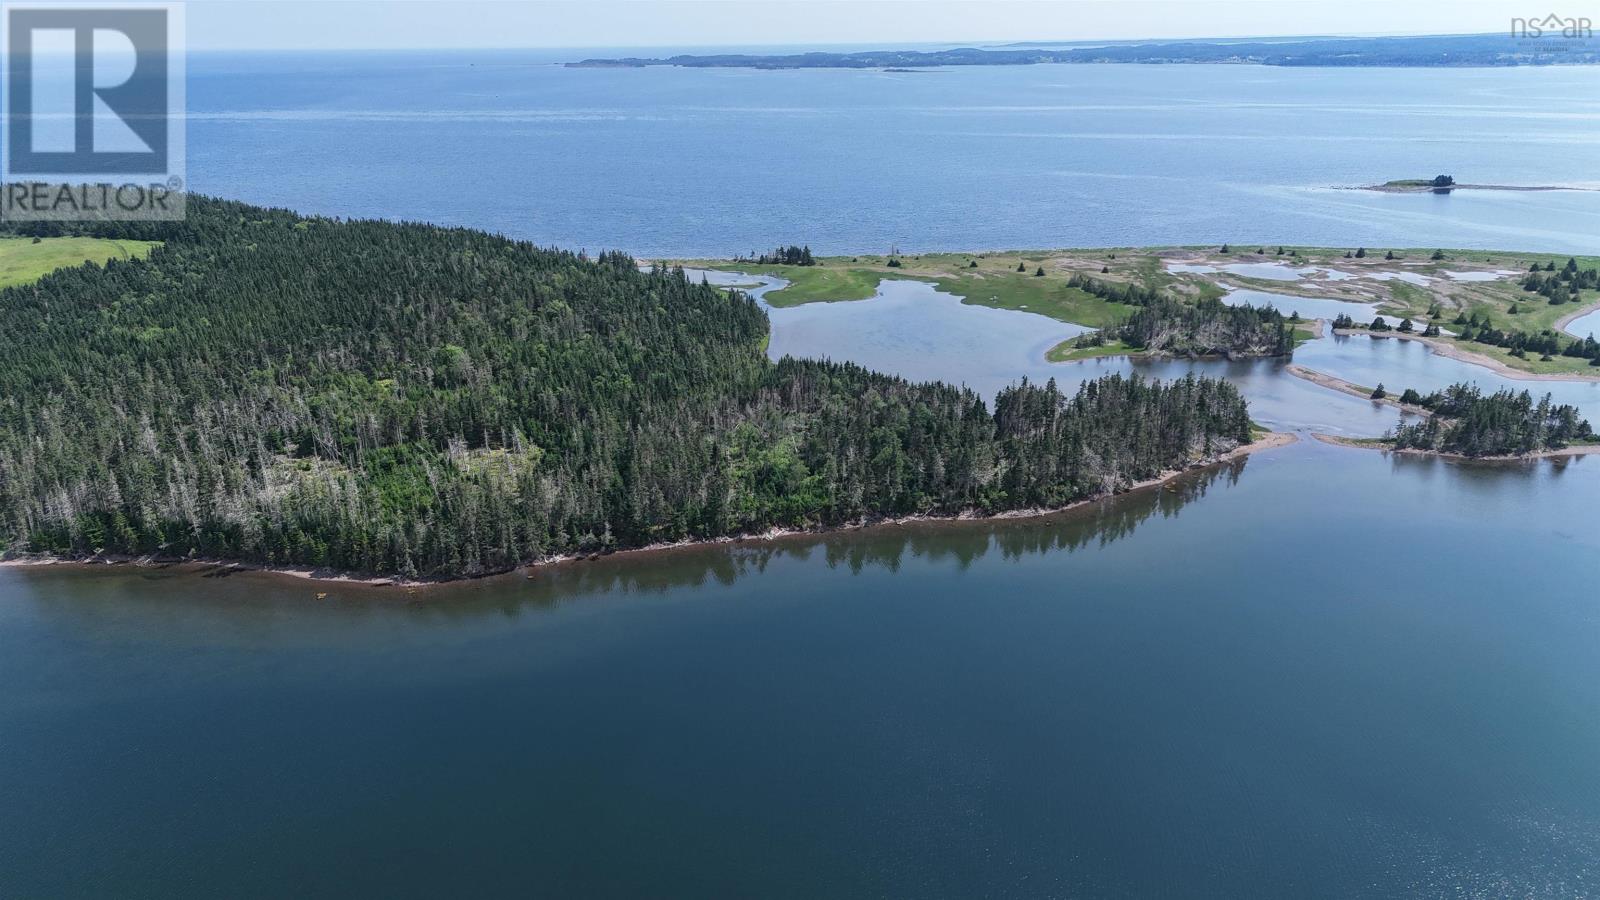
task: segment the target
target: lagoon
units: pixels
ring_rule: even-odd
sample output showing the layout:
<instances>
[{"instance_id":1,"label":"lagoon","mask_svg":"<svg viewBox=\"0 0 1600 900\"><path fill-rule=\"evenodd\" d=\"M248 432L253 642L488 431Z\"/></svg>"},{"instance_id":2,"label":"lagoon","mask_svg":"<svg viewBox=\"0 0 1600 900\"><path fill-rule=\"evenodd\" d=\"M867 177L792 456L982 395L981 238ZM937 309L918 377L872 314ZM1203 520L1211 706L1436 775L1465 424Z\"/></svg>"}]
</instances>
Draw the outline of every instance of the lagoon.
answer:
<instances>
[{"instance_id":1,"label":"lagoon","mask_svg":"<svg viewBox=\"0 0 1600 900\"><path fill-rule=\"evenodd\" d=\"M989 401L1003 388L1025 377L1039 383L1054 379L1066 390L1111 373L1169 380L1192 374L1228 377L1247 395L1254 420L1272 429L1316 431L1346 436L1376 436L1393 427L1400 417L1392 408L1315 386L1285 372L1279 359L1209 360L1098 358L1069 363L1050 363L1045 354L1053 345L1089 329L1026 312L976 306L921 282L884 278L875 298L774 308L760 298L785 284L780 278L691 269L688 276L726 285L761 285L749 290L772 318L773 335L768 351L773 360L788 355L848 361L912 380L942 380L967 386ZM1309 303L1326 303L1359 310L1363 305L1314 300Z\"/></svg>"},{"instance_id":2,"label":"lagoon","mask_svg":"<svg viewBox=\"0 0 1600 900\"><path fill-rule=\"evenodd\" d=\"M1234 289L1222 296L1222 301L1230 305L1271 306L1286 315L1298 314L1304 319L1323 319L1331 321L1342 315L1349 315L1359 322L1368 323L1374 318L1390 318L1377 316L1378 305L1323 298L1311 298L1247 289Z\"/></svg>"}]
</instances>

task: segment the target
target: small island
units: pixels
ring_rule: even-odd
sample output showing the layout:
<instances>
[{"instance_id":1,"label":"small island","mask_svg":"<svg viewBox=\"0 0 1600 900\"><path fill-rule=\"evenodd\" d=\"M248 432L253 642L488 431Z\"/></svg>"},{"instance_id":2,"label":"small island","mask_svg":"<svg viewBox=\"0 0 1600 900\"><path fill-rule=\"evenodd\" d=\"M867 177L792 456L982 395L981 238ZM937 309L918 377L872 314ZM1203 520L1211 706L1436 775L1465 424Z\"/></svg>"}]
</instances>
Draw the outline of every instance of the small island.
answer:
<instances>
[{"instance_id":1,"label":"small island","mask_svg":"<svg viewBox=\"0 0 1600 900\"><path fill-rule=\"evenodd\" d=\"M1534 191L1588 191L1596 188L1574 185L1519 185L1497 184L1460 184L1450 175L1439 175L1432 178L1398 179L1374 185L1365 186L1359 189L1387 193L1420 193L1449 194L1456 190L1509 191L1525 192Z\"/></svg>"},{"instance_id":2,"label":"small island","mask_svg":"<svg viewBox=\"0 0 1600 900\"><path fill-rule=\"evenodd\" d=\"M1439 175L1431 179L1410 179L1392 180L1376 187L1376 189L1392 192L1414 192L1427 191L1435 193L1450 193L1457 185L1452 175Z\"/></svg>"}]
</instances>

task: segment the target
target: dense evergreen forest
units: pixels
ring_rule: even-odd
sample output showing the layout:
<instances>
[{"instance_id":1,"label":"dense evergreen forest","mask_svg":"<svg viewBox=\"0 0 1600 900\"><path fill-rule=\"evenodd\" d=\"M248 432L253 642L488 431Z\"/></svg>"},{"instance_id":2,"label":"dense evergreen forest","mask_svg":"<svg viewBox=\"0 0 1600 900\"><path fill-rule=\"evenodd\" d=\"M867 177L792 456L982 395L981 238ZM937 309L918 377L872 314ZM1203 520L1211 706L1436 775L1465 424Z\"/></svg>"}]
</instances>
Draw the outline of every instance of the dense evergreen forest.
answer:
<instances>
[{"instance_id":1,"label":"dense evergreen forest","mask_svg":"<svg viewBox=\"0 0 1600 900\"><path fill-rule=\"evenodd\" d=\"M485 573L553 555L898 515L1054 505L1109 492L1215 455L1250 439L1245 401L1229 383L1191 378L1165 385L1110 376L1067 396L1051 385L1019 384L999 396L993 414L974 392L940 384L914 384L849 365L765 357L766 316L751 299L610 253L591 259L467 229L375 221L340 221L194 196L181 223L14 226L12 233L52 236L69 233L164 241L147 259L75 266L0 293L0 549L18 552L189 555L406 575Z\"/></svg>"},{"instance_id":2,"label":"dense evergreen forest","mask_svg":"<svg viewBox=\"0 0 1600 900\"><path fill-rule=\"evenodd\" d=\"M1119 340L1130 347L1153 353L1187 356L1225 356L1234 357L1291 356L1294 344L1291 321L1271 306L1231 306L1211 297L1187 303L1155 289L1136 284L1105 281L1075 272L1068 285L1107 301L1134 306L1138 308L1121 324L1082 335L1073 344L1080 347L1098 346L1110 340Z\"/></svg>"},{"instance_id":3,"label":"dense evergreen forest","mask_svg":"<svg viewBox=\"0 0 1600 900\"><path fill-rule=\"evenodd\" d=\"M1569 258L1564 267L1558 269L1552 260L1542 268L1536 263L1532 265L1528 274L1522 280L1523 289L1544 296L1552 306L1570 302L1577 302L1581 290L1600 288L1600 268L1580 269L1574 258Z\"/></svg>"},{"instance_id":4,"label":"dense evergreen forest","mask_svg":"<svg viewBox=\"0 0 1600 900\"><path fill-rule=\"evenodd\" d=\"M760 253L752 252L749 256L735 257L736 261L753 263L761 265L781 265L812 266L817 264L809 246L790 245L776 248L772 251Z\"/></svg>"},{"instance_id":5,"label":"dense evergreen forest","mask_svg":"<svg viewBox=\"0 0 1600 900\"><path fill-rule=\"evenodd\" d=\"M1165 296L1158 290L1130 282L1117 282L1097 279L1082 273L1074 273L1068 280L1068 286L1083 291L1108 302L1136 306L1142 306L1160 301Z\"/></svg>"},{"instance_id":6,"label":"dense evergreen forest","mask_svg":"<svg viewBox=\"0 0 1600 900\"><path fill-rule=\"evenodd\" d=\"M1293 352L1293 333L1288 319L1272 307L1231 306L1207 297L1189 304L1166 298L1141 307L1112 332L1124 343L1153 352L1197 356L1220 355L1234 357L1287 356Z\"/></svg>"},{"instance_id":7,"label":"dense evergreen forest","mask_svg":"<svg viewBox=\"0 0 1600 900\"><path fill-rule=\"evenodd\" d=\"M1435 414L1420 422L1398 427L1393 435L1394 446L1473 456L1521 455L1566 447L1573 441L1593 439L1594 434L1588 421L1580 419L1577 409L1570 405L1553 405L1548 393L1536 403L1528 392L1501 391L1486 396L1474 385L1455 384L1439 392L1420 397L1413 391L1406 391L1401 400L1427 408Z\"/></svg>"}]
</instances>

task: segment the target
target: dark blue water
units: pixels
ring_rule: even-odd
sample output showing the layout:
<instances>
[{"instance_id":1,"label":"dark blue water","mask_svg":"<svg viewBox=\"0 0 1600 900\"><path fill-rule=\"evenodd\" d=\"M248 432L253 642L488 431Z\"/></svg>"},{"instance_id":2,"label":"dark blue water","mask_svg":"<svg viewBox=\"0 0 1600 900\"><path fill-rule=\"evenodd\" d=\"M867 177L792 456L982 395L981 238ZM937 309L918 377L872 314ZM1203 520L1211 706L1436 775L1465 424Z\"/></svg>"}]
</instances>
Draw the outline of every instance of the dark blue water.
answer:
<instances>
[{"instance_id":1,"label":"dark blue water","mask_svg":"<svg viewBox=\"0 0 1600 900\"><path fill-rule=\"evenodd\" d=\"M9 896L932 896L1581 896L1600 879L1600 611L1595 602L1600 459L1495 470L1303 443L1213 473L1046 522L934 525L628 557L407 596L275 581L264 577L0 570L0 893Z\"/></svg>"},{"instance_id":2,"label":"dark blue water","mask_svg":"<svg viewBox=\"0 0 1600 900\"><path fill-rule=\"evenodd\" d=\"M1477 70L1304 69L1244 66L1074 66L978 67L934 72L566 69L552 64L571 53L529 52L197 56L190 63L189 177L197 189L316 212L418 219L483 227L562 246L622 249L645 255L730 255L793 240L827 252L1208 243L1257 241L1325 245L1486 247L1554 251L1600 251L1600 193L1393 195L1330 189L1449 171L1462 181L1532 184L1595 183L1600 169L1600 71L1590 67Z\"/></svg>"}]
</instances>

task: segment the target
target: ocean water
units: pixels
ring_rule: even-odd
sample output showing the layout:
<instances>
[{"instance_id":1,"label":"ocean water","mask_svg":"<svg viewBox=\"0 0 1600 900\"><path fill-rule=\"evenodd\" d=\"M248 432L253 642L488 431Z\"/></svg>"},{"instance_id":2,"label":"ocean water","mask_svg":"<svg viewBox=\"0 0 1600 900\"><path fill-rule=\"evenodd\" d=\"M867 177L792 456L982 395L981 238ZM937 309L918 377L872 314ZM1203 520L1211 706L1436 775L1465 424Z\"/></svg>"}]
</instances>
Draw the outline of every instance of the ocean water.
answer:
<instances>
[{"instance_id":1,"label":"ocean water","mask_svg":"<svg viewBox=\"0 0 1600 900\"><path fill-rule=\"evenodd\" d=\"M623 249L644 256L731 255L794 241L827 253L1237 242L1600 251L1600 192L1399 195L1337 189L1403 177L1449 173L1466 183L1600 184L1600 69L1307 69L1243 66L1069 66L979 67L914 73L838 70L569 69L556 63L608 51L485 53L197 55L189 61L189 176L195 189L319 213L416 219L489 228L551 245Z\"/></svg>"}]
</instances>

